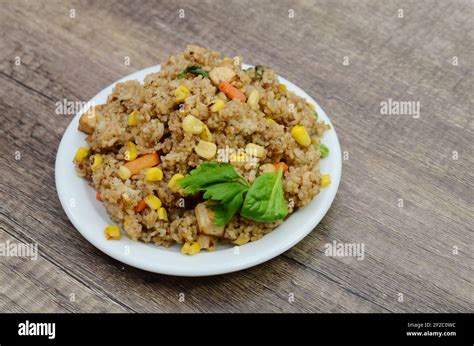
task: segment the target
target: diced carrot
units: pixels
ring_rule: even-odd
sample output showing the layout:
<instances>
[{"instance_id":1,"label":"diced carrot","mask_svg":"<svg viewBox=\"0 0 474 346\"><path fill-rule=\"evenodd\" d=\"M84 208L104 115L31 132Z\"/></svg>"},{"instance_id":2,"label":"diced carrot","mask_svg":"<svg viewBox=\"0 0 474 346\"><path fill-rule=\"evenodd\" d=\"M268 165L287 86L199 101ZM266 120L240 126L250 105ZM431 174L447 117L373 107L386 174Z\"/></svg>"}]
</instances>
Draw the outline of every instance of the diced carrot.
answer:
<instances>
[{"instance_id":1,"label":"diced carrot","mask_svg":"<svg viewBox=\"0 0 474 346\"><path fill-rule=\"evenodd\" d=\"M246 97L244 93L235 87L230 84L229 82L225 81L221 81L218 86L220 91L227 95L230 99L238 99L242 102L246 102Z\"/></svg>"},{"instance_id":2,"label":"diced carrot","mask_svg":"<svg viewBox=\"0 0 474 346\"><path fill-rule=\"evenodd\" d=\"M160 163L159 156L155 153L150 153L141 156L132 161L127 162L124 166L130 170L132 174L133 175L138 173L144 169L149 168L155 166Z\"/></svg>"},{"instance_id":3,"label":"diced carrot","mask_svg":"<svg viewBox=\"0 0 474 346\"><path fill-rule=\"evenodd\" d=\"M288 167L285 162L277 162L279 163L275 163L274 165L276 168L278 170L280 166L283 168L283 173L286 173L288 169Z\"/></svg>"},{"instance_id":4,"label":"diced carrot","mask_svg":"<svg viewBox=\"0 0 474 346\"><path fill-rule=\"evenodd\" d=\"M134 211L136 212L140 212L143 211L146 207L147 205L144 199L143 199L134 207Z\"/></svg>"},{"instance_id":5,"label":"diced carrot","mask_svg":"<svg viewBox=\"0 0 474 346\"><path fill-rule=\"evenodd\" d=\"M96 199L101 202L103 201L102 198L102 197L99 191L97 191L96 194Z\"/></svg>"}]
</instances>

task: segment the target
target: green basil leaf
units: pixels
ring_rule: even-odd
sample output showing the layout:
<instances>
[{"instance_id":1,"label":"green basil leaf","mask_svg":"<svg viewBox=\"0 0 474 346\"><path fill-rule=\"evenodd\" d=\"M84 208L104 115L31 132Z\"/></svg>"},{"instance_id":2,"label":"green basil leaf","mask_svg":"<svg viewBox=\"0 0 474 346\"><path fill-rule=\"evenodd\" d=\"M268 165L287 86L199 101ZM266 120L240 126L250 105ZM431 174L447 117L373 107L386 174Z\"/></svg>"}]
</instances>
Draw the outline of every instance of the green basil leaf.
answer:
<instances>
[{"instance_id":1,"label":"green basil leaf","mask_svg":"<svg viewBox=\"0 0 474 346\"><path fill-rule=\"evenodd\" d=\"M254 221L263 222L271 222L284 219L289 214L284 196L282 179L283 170L281 166L276 173L267 173L257 177L248 191L240 214L244 217Z\"/></svg>"},{"instance_id":2,"label":"green basil leaf","mask_svg":"<svg viewBox=\"0 0 474 346\"><path fill-rule=\"evenodd\" d=\"M180 186L184 189L185 194L193 194L199 191L203 191L209 186L216 183L237 180L246 185L248 185L245 181L235 170L231 164L223 163L210 162L208 163L204 163L192 171L182 179L179 182Z\"/></svg>"},{"instance_id":3,"label":"green basil leaf","mask_svg":"<svg viewBox=\"0 0 474 346\"><path fill-rule=\"evenodd\" d=\"M213 209L214 213L214 218L213 223L218 226L223 226L228 223L241 207L243 203L244 199L244 195L248 188L244 190L237 190L233 192L235 192L232 196L226 203L222 203L210 204L209 208Z\"/></svg>"},{"instance_id":4,"label":"green basil leaf","mask_svg":"<svg viewBox=\"0 0 474 346\"><path fill-rule=\"evenodd\" d=\"M203 196L204 199L209 199L222 202L223 203L228 203L234 198L236 194L245 192L250 188L246 185L245 185L238 181L233 181L231 182L225 182L219 183L212 185L206 187L206 191Z\"/></svg>"}]
</instances>

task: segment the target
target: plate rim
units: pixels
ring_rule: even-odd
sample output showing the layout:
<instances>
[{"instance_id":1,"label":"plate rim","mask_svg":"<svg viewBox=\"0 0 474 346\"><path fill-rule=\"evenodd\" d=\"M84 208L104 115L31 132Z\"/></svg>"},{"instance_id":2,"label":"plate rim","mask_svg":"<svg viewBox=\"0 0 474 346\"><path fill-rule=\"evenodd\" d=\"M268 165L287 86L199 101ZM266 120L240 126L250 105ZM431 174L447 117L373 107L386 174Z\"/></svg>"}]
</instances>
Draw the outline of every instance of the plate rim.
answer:
<instances>
[{"instance_id":1,"label":"plate rim","mask_svg":"<svg viewBox=\"0 0 474 346\"><path fill-rule=\"evenodd\" d=\"M268 250L261 255L251 254L246 255L247 260L243 260L226 267L212 265L196 270L195 266L179 268L161 263L157 265L140 261L137 257L120 254L116 251L112 251L111 241L104 242L96 241L88 232L84 230L83 226L73 213L73 209L69 205L63 192L64 186L60 175L62 162L60 162L65 147L69 132L78 131L74 125L78 123L78 119L90 104L104 94L108 95L113 87L119 83L130 80L138 80L141 84L148 74L157 72L161 69L161 65L155 65L150 67L136 71L110 84L95 95L86 104L71 120L65 129L57 150L55 162L55 180L56 188L61 205L71 223L88 242L104 253L118 261L134 267L151 272L168 275L195 277L217 275L234 272L249 268L265 262L283 253L294 246L311 233L324 217L332 205L337 194L342 174L342 163L340 142L333 124L319 104L299 86L278 75L279 81L303 94L308 101L313 102L325 117L324 121L328 123L331 127L337 147L331 147L331 155L336 161L336 176L331 172L331 193L328 201L319 212L320 216L306 222L305 231L301 232L285 244ZM276 230L276 228L259 240L239 247L241 253L252 244L260 243L266 238L272 235ZM166 251L156 245L133 241L126 237L122 237L132 242L152 247L157 250ZM207 256L226 251L220 250L218 251L201 253L197 256ZM280 227L289 221L299 210L289 216ZM242 68L251 68L253 65L243 64ZM321 196L321 191L310 203ZM195 258L196 256L184 256L180 254L181 257ZM72 161L68 160L69 165L73 167ZM301 209L308 208L309 204ZM108 215L109 221L113 222ZM96 207L91 204L92 209ZM88 184L89 189L93 190Z\"/></svg>"}]
</instances>

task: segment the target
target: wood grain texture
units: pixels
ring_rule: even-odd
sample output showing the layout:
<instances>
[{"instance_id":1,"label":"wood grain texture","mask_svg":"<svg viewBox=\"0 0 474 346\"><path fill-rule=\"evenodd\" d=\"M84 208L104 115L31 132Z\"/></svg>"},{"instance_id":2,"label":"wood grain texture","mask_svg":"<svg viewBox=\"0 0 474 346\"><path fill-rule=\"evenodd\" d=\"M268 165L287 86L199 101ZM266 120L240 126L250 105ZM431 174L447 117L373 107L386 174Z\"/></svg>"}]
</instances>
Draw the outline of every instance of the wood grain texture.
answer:
<instances>
[{"instance_id":1,"label":"wood grain texture","mask_svg":"<svg viewBox=\"0 0 474 346\"><path fill-rule=\"evenodd\" d=\"M466 312L474 310L473 154L473 55L474 49L473 2L458 0L440 2L428 1L243 1L102 1L0 1L0 27L2 35L0 42L0 241L38 243L39 260L0 256L0 312L48 311L85 312L239 312ZM262 265L233 274L202 278L182 278L158 275L125 266L98 251L76 231L63 212L55 191L54 162L60 139L72 117L55 114L55 101L86 101L120 77L163 61L167 56L183 49L188 42L209 47L229 55L242 55L247 63L270 65L279 74L299 85L316 99L331 118L348 159L343 161L343 177L336 200L325 218L308 237L286 253ZM365 260L324 256L324 245L333 241L365 244ZM389 100L421 102L421 118L415 119L410 115L381 115L380 102ZM185 19L178 18L179 9L185 9ZM295 18L288 18L289 10L294 9ZM70 9L75 9L76 18L70 18ZM398 9L403 9L404 18L398 18ZM15 65L15 57L21 57L21 65ZM124 64L124 57L130 57L130 66ZM460 63L452 64L455 55Z\"/></svg>"}]
</instances>

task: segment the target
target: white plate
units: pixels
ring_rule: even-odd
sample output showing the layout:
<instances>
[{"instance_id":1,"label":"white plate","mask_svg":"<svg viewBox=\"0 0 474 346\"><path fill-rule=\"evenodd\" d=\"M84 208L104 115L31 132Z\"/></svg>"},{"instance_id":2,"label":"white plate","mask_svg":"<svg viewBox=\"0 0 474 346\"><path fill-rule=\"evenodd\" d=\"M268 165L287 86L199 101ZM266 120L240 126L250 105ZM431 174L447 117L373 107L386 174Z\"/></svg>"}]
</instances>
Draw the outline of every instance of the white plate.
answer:
<instances>
[{"instance_id":1,"label":"white plate","mask_svg":"<svg viewBox=\"0 0 474 346\"><path fill-rule=\"evenodd\" d=\"M79 118L85 109L82 109L69 124L60 143L57 155L55 170L56 186L60 201L71 222L88 241L112 258L137 268L157 273L181 276L205 276L233 272L254 266L277 256L295 245L314 229L326 213L334 200L339 185L341 174L341 152L339 142L333 125L321 141L329 147L330 153L328 157L321 161L321 174L330 173L332 184L321 191L310 204L292 214L283 224L261 239L239 247L238 251L230 246L219 246L216 251L210 252L205 251L193 256L187 256L180 253L180 248L176 245L170 248L166 248L131 240L125 236L119 241L105 240L103 229L112 222L101 203L95 199L95 192L85 180L76 175L72 161L78 146L85 146L85 134L77 130ZM125 77L98 93L90 102L96 105L105 103L115 84L129 80L143 81L146 75L160 71L160 65L156 65ZM329 124L329 119L318 103L297 86L279 76L281 82L290 90L316 105L319 118ZM250 68L250 64L243 67Z\"/></svg>"}]
</instances>

